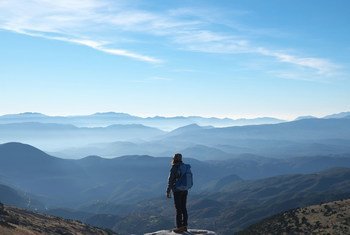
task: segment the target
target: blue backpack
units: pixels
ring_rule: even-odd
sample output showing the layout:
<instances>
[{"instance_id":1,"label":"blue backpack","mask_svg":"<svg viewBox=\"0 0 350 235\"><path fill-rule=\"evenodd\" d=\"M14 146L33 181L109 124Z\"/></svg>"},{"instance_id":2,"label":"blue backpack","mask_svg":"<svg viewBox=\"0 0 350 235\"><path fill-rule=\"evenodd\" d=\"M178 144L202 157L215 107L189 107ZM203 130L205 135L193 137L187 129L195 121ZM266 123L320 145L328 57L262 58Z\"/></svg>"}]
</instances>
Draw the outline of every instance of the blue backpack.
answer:
<instances>
[{"instance_id":1,"label":"blue backpack","mask_svg":"<svg viewBox=\"0 0 350 235\"><path fill-rule=\"evenodd\" d=\"M179 177L177 180L175 184L175 189L182 191L189 190L193 185L193 176L191 170L191 166L188 164L180 164L178 168L178 173Z\"/></svg>"}]
</instances>

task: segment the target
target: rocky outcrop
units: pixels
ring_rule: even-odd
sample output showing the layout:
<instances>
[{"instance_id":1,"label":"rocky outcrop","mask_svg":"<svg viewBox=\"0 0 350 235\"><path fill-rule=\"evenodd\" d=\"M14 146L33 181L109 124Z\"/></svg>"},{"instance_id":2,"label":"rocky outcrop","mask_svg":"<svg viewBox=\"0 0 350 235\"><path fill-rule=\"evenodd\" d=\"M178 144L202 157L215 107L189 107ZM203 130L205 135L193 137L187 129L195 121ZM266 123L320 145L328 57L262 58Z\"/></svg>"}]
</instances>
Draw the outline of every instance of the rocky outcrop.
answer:
<instances>
[{"instance_id":1,"label":"rocky outcrop","mask_svg":"<svg viewBox=\"0 0 350 235\"><path fill-rule=\"evenodd\" d=\"M23 235L56 234L73 234L96 235L115 235L117 234L109 230L105 230L95 227L89 226L78 221L74 220L68 220L57 217L40 214L25 210L7 206L0 205L0 234L19 234Z\"/></svg>"},{"instance_id":2,"label":"rocky outcrop","mask_svg":"<svg viewBox=\"0 0 350 235\"><path fill-rule=\"evenodd\" d=\"M350 199L345 200L340 200L311 206L302 208L293 209L266 219L239 232L237 234L241 235L250 234L350 234Z\"/></svg>"},{"instance_id":3,"label":"rocky outcrop","mask_svg":"<svg viewBox=\"0 0 350 235\"><path fill-rule=\"evenodd\" d=\"M184 235L216 235L216 233L212 231L196 229L190 229L186 232L182 233ZM156 232L144 234L147 235L179 235L171 230L161 230Z\"/></svg>"}]
</instances>

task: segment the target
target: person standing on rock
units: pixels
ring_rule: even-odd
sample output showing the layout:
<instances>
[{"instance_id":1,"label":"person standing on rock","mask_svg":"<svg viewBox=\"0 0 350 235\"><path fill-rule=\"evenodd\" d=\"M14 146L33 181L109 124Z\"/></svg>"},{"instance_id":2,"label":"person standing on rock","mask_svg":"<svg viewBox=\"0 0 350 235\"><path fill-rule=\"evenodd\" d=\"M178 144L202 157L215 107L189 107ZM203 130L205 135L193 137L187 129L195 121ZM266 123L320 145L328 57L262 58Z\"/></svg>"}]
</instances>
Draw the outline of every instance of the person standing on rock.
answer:
<instances>
[{"instance_id":1,"label":"person standing on rock","mask_svg":"<svg viewBox=\"0 0 350 235\"><path fill-rule=\"evenodd\" d=\"M173 157L172 162L172 167L171 167L168 179L168 186L166 192L167 198L171 198L171 192L173 192L175 208L176 210L176 227L173 231L176 233L181 233L187 231L188 221L188 217L186 205L187 201L188 190L192 187L193 183L193 178L191 170L191 166L188 164L184 164L182 160L182 156L180 153L176 153Z\"/></svg>"}]
</instances>

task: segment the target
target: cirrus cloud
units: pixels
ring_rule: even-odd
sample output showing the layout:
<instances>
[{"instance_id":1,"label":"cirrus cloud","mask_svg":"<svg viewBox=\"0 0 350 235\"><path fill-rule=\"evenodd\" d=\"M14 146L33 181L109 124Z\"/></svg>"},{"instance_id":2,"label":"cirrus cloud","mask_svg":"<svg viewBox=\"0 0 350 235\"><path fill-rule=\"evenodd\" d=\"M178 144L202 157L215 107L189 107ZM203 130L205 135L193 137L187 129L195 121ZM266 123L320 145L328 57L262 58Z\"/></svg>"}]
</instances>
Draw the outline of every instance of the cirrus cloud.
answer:
<instances>
[{"instance_id":1,"label":"cirrus cloud","mask_svg":"<svg viewBox=\"0 0 350 235\"><path fill-rule=\"evenodd\" d=\"M155 57L137 49L127 50L120 41L130 41L130 44L144 40L148 36L155 37L157 41L163 41L180 50L193 51L205 53L230 54L250 54L273 58L278 62L312 70L315 76L332 76L337 73L340 67L328 59L309 56L291 54L282 49L273 49L260 46L255 42L246 37L238 31L234 32L220 31L214 27L220 23L217 18L207 16L208 10L201 14L198 10L187 8L171 9L159 11L144 10L136 5L132 5L126 1L90 0L58 0L54 1L44 0L1 0L0 5L0 29L6 30L31 36L63 41L89 47L101 52L118 56L122 56L136 60L154 64L162 63L164 59ZM137 35L143 35L140 40Z\"/></svg>"}]
</instances>

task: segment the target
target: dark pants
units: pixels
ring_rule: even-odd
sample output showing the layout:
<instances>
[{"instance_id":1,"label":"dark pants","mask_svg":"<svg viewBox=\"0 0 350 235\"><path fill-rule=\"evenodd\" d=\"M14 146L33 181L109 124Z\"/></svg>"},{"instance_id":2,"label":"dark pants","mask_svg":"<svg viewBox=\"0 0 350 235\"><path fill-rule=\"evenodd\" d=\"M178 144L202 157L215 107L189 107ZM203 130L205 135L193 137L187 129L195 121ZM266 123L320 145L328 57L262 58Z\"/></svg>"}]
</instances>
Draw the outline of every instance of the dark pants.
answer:
<instances>
[{"instance_id":1,"label":"dark pants","mask_svg":"<svg viewBox=\"0 0 350 235\"><path fill-rule=\"evenodd\" d=\"M187 197L188 191L177 191L173 193L174 195L174 200L176 211L176 224L177 228L184 226L187 226L188 216L186 207Z\"/></svg>"}]
</instances>

